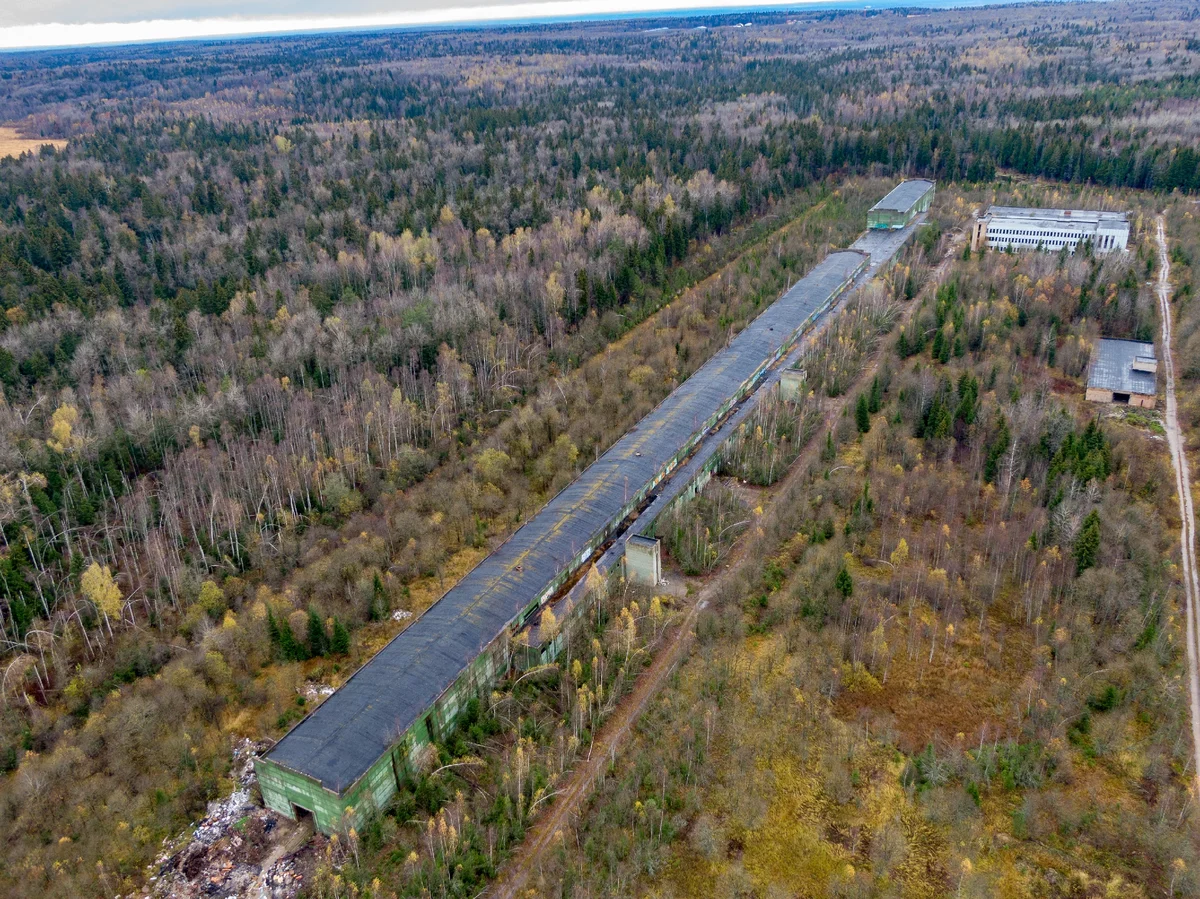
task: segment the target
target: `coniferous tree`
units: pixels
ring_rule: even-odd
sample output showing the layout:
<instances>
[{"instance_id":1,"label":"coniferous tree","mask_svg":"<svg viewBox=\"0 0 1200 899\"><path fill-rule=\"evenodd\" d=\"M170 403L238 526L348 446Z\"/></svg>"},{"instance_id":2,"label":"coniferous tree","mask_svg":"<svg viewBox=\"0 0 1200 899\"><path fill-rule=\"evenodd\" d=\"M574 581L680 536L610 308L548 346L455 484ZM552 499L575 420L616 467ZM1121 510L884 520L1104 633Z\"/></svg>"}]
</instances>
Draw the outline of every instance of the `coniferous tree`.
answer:
<instances>
[{"instance_id":1,"label":"coniferous tree","mask_svg":"<svg viewBox=\"0 0 1200 899\"><path fill-rule=\"evenodd\" d=\"M995 483L999 470L1000 462L1003 456L1008 450L1011 440L1011 435L1007 421L1003 414L997 413L996 431L987 445L984 467L984 480L988 483Z\"/></svg>"},{"instance_id":2,"label":"coniferous tree","mask_svg":"<svg viewBox=\"0 0 1200 899\"><path fill-rule=\"evenodd\" d=\"M296 638L289 623L286 620L280 624L271 611L268 607L267 629L269 638L279 657L284 661L302 661L308 657L306 649Z\"/></svg>"},{"instance_id":3,"label":"coniferous tree","mask_svg":"<svg viewBox=\"0 0 1200 899\"><path fill-rule=\"evenodd\" d=\"M335 617L331 637L329 643L329 653L332 655L345 655L349 653L350 647L350 635L348 630L344 624L340 619Z\"/></svg>"},{"instance_id":4,"label":"coniferous tree","mask_svg":"<svg viewBox=\"0 0 1200 899\"><path fill-rule=\"evenodd\" d=\"M946 438L951 436L954 418L951 413L948 397L950 390L949 382L944 379L935 393L918 426L916 436L927 439L939 439Z\"/></svg>"},{"instance_id":5,"label":"coniferous tree","mask_svg":"<svg viewBox=\"0 0 1200 899\"><path fill-rule=\"evenodd\" d=\"M307 635L309 652L311 656L325 656L329 650L329 639L324 624L319 615L313 608L308 611L308 620Z\"/></svg>"},{"instance_id":6,"label":"coniferous tree","mask_svg":"<svg viewBox=\"0 0 1200 899\"><path fill-rule=\"evenodd\" d=\"M390 610L390 602L380 574L376 572L373 579L372 594L368 615L369 620L374 621L384 620Z\"/></svg>"},{"instance_id":7,"label":"coniferous tree","mask_svg":"<svg viewBox=\"0 0 1200 899\"><path fill-rule=\"evenodd\" d=\"M871 426L868 400L866 394L860 394L856 403L855 418L858 431L863 434L869 432Z\"/></svg>"},{"instance_id":8,"label":"coniferous tree","mask_svg":"<svg viewBox=\"0 0 1200 899\"><path fill-rule=\"evenodd\" d=\"M832 432L828 431L825 444L822 450L821 457L822 461L827 462L833 461L836 457L836 447L833 440Z\"/></svg>"},{"instance_id":9,"label":"coniferous tree","mask_svg":"<svg viewBox=\"0 0 1200 899\"><path fill-rule=\"evenodd\" d=\"M935 333L931 348L931 354L934 361L944 362L943 356L946 350L946 339L943 331L939 328Z\"/></svg>"},{"instance_id":10,"label":"coniferous tree","mask_svg":"<svg viewBox=\"0 0 1200 899\"><path fill-rule=\"evenodd\" d=\"M272 646L279 647L281 640L280 629L272 611L268 605L267 612L267 632L269 640Z\"/></svg>"},{"instance_id":11,"label":"coniferous tree","mask_svg":"<svg viewBox=\"0 0 1200 899\"><path fill-rule=\"evenodd\" d=\"M1101 541L1100 526L1100 519L1097 511L1093 510L1085 519L1074 545L1074 556L1077 568L1076 572L1077 576L1096 565L1098 558Z\"/></svg>"}]
</instances>

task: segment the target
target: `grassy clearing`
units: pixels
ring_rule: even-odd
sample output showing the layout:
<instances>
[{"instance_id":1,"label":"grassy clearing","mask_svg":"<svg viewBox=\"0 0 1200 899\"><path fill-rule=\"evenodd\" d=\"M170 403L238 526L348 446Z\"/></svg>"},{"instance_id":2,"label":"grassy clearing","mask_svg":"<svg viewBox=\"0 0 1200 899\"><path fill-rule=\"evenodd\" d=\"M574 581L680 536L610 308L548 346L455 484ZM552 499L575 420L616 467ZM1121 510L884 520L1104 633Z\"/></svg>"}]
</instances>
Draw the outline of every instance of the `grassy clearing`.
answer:
<instances>
[{"instance_id":1,"label":"grassy clearing","mask_svg":"<svg viewBox=\"0 0 1200 899\"><path fill-rule=\"evenodd\" d=\"M67 145L67 141L60 139L38 138L29 138L24 136L15 128L8 126L0 126L0 159L11 156L15 158L24 153L38 153L44 145L50 145L60 150Z\"/></svg>"}]
</instances>

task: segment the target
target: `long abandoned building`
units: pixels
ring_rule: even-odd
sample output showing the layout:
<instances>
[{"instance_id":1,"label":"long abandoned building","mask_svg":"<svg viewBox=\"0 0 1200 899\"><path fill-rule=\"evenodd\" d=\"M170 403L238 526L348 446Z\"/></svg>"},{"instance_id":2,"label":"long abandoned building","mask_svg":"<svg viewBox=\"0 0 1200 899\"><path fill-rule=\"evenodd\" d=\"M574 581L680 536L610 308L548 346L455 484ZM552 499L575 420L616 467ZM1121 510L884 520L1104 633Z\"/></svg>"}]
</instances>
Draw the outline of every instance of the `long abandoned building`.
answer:
<instances>
[{"instance_id":1,"label":"long abandoned building","mask_svg":"<svg viewBox=\"0 0 1200 899\"><path fill-rule=\"evenodd\" d=\"M866 241L861 249L833 251L767 309L482 562L388 644L254 764L265 805L290 818L312 817L317 828L329 834L344 826L349 808L359 820L384 807L413 771L424 745L445 738L470 699L488 690L515 665L528 658L528 642L513 639L523 627L535 627L544 607L617 537L643 531L649 520L630 530L630 520L682 466L684 478L694 477L697 448L705 445L735 407L758 389L769 371L828 308L861 277L872 275L893 257L911 233L912 227L886 242ZM670 486L674 496L683 486L677 477Z\"/></svg>"}]
</instances>

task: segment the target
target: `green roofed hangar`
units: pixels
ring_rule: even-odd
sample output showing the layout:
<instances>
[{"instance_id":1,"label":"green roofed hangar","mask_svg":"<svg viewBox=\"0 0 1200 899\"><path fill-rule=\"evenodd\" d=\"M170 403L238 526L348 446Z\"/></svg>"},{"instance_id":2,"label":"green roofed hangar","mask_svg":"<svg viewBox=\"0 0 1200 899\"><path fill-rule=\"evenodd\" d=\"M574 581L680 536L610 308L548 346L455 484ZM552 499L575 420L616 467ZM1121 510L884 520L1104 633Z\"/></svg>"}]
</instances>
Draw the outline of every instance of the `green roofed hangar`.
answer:
<instances>
[{"instance_id":1,"label":"green roofed hangar","mask_svg":"<svg viewBox=\"0 0 1200 899\"><path fill-rule=\"evenodd\" d=\"M935 191L935 182L921 179L903 181L869 210L867 216L868 228L874 230L897 230L908 226L921 214L928 210L932 202Z\"/></svg>"},{"instance_id":2,"label":"green roofed hangar","mask_svg":"<svg viewBox=\"0 0 1200 899\"><path fill-rule=\"evenodd\" d=\"M559 598L564 587L626 526L630 518L690 456L720 422L763 381L765 376L821 314L864 273L873 274L903 243L860 242L863 248L833 251L475 568L348 679L346 683L254 763L265 805L290 818L312 817L317 828L328 834L347 827L349 812L359 821L382 809L409 778L425 746L448 736L472 698L485 693L511 669L550 660L563 638L536 649L514 637L525 627L535 628L545 605L571 606ZM530 660L531 650L545 657Z\"/></svg>"}]
</instances>

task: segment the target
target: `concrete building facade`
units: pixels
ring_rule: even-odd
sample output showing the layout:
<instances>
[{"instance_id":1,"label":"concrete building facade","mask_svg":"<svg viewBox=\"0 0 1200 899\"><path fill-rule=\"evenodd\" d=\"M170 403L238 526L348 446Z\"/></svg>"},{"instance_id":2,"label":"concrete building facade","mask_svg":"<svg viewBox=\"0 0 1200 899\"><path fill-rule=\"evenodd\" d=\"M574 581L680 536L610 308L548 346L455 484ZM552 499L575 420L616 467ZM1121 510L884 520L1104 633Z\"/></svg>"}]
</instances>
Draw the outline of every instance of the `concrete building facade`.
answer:
<instances>
[{"instance_id":1,"label":"concrete building facade","mask_svg":"<svg viewBox=\"0 0 1200 899\"><path fill-rule=\"evenodd\" d=\"M971 247L974 252L983 248L996 249L1059 251L1065 248L1070 254L1087 242L1098 255L1127 249L1130 227L1126 213L1079 210L991 206L984 215L977 218L972 231Z\"/></svg>"},{"instance_id":2,"label":"concrete building facade","mask_svg":"<svg viewBox=\"0 0 1200 899\"><path fill-rule=\"evenodd\" d=\"M662 580L661 541L657 538L635 535L630 537L625 546L625 575L627 582L656 587Z\"/></svg>"},{"instance_id":3,"label":"concrete building facade","mask_svg":"<svg viewBox=\"0 0 1200 899\"><path fill-rule=\"evenodd\" d=\"M801 399L808 391L806 370L797 368L787 370L782 373L779 387L781 400L795 402Z\"/></svg>"}]
</instances>

